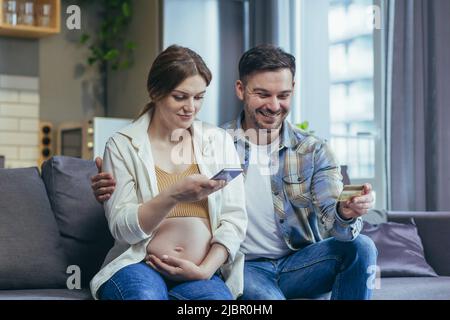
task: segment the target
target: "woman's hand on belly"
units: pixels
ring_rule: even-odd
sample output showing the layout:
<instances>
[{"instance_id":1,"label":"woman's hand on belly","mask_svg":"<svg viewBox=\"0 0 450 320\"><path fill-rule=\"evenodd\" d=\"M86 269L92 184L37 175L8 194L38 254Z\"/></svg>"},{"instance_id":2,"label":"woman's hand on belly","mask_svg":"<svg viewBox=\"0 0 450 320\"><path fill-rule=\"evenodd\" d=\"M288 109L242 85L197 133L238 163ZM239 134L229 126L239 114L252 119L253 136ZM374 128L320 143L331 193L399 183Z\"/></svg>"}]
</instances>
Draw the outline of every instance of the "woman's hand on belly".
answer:
<instances>
[{"instance_id":1,"label":"woman's hand on belly","mask_svg":"<svg viewBox=\"0 0 450 320\"><path fill-rule=\"evenodd\" d=\"M162 256L161 259L151 254L146 257L146 263L152 267L166 278L170 280L180 282L184 281L203 280L209 279L211 276L207 272L202 266L198 266L194 263L188 260L165 255Z\"/></svg>"}]
</instances>

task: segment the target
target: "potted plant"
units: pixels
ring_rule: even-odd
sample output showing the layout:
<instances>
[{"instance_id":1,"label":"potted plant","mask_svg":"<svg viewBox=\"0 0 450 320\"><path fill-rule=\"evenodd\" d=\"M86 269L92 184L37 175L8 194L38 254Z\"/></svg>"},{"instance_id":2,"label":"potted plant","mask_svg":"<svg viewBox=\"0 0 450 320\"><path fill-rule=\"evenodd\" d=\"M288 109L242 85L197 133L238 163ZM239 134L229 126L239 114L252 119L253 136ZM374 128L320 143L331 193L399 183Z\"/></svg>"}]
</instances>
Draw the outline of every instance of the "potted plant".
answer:
<instances>
[{"instance_id":1,"label":"potted plant","mask_svg":"<svg viewBox=\"0 0 450 320\"><path fill-rule=\"evenodd\" d=\"M304 121L296 125L298 128L302 130L311 134L314 134L314 131L310 130L308 130L309 128L309 123L308 121Z\"/></svg>"},{"instance_id":2,"label":"potted plant","mask_svg":"<svg viewBox=\"0 0 450 320\"><path fill-rule=\"evenodd\" d=\"M133 59L136 43L126 39L126 31L132 20L133 15L132 6L132 0L103 0L99 1L83 0L79 0L84 7L91 5L96 5L99 12L98 16L100 20L99 29L92 34L83 33L80 38L80 43L89 47L89 55L86 59L86 63L90 66L99 68L103 90L102 96L102 100L105 116L108 115L107 108L108 104L107 97L108 73L129 68L133 63Z\"/></svg>"}]
</instances>

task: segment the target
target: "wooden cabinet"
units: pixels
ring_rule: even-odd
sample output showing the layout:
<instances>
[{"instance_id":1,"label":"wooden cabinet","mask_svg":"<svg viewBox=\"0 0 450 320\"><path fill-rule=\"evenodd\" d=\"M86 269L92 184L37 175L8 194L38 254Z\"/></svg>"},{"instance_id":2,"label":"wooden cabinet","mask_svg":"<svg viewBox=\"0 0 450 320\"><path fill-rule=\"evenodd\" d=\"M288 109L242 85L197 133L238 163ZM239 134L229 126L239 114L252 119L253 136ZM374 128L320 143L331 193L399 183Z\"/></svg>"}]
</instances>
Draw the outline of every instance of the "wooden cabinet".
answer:
<instances>
[{"instance_id":1,"label":"wooden cabinet","mask_svg":"<svg viewBox=\"0 0 450 320\"><path fill-rule=\"evenodd\" d=\"M37 0L33 1L34 5L33 7L34 15L34 25L25 25L17 23L16 25L8 24L5 20L5 5L8 0L0 0L0 36L5 36L29 38L39 38L56 34L60 32L60 20L61 0ZM44 4L50 5L50 15L48 19L48 26L40 26L38 23L41 13L41 9ZM16 0L17 14L19 17L19 3L24 1Z\"/></svg>"}]
</instances>

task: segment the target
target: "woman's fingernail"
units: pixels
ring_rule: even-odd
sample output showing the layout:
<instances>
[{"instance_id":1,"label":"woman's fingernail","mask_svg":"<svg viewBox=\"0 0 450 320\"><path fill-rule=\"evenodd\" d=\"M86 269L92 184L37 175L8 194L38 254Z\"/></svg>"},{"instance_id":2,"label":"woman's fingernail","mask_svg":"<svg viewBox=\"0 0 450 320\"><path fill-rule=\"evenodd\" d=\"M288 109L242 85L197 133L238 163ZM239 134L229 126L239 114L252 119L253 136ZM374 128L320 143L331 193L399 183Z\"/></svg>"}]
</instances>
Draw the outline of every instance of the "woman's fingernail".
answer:
<instances>
[{"instance_id":1,"label":"woman's fingernail","mask_svg":"<svg viewBox=\"0 0 450 320\"><path fill-rule=\"evenodd\" d=\"M169 258L168 257L167 255L163 255L162 258L163 259L165 260Z\"/></svg>"}]
</instances>

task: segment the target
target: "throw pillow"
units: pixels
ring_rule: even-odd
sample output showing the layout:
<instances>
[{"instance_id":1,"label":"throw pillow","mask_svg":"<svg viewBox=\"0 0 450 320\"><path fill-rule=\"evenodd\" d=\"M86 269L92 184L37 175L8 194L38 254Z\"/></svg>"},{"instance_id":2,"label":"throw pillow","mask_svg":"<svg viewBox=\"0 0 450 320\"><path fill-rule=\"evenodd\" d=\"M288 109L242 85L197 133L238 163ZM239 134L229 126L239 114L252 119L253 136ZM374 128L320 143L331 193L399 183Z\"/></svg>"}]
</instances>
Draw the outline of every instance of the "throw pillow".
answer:
<instances>
[{"instance_id":1,"label":"throw pillow","mask_svg":"<svg viewBox=\"0 0 450 320\"><path fill-rule=\"evenodd\" d=\"M44 163L42 170L42 177L44 181L53 211L54 211L62 238L64 250L68 258L69 263L80 267L83 287L87 286L90 280L100 268L107 253L113 244L105 216L103 206L97 202L91 188L90 178L97 173L97 169L93 161L61 156L55 156Z\"/></svg>"},{"instance_id":2,"label":"throw pillow","mask_svg":"<svg viewBox=\"0 0 450 320\"><path fill-rule=\"evenodd\" d=\"M364 226L361 233L370 237L374 242L378 251L378 258L377 263L380 268L382 277L408 277L423 276L436 277L437 275L431 266L425 261L423 246L417 230L416 226L412 224L407 224L390 222L374 225L364 222Z\"/></svg>"},{"instance_id":3,"label":"throw pillow","mask_svg":"<svg viewBox=\"0 0 450 320\"><path fill-rule=\"evenodd\" d=\"M27 289L42 289L65 288L67 276L66 269L68 265L61 247L59 232L46 192L45 187L41 179L37 168L26 168L22 169L0 169L0 289L4 290Z\"/></svg>"}]
</instances>

